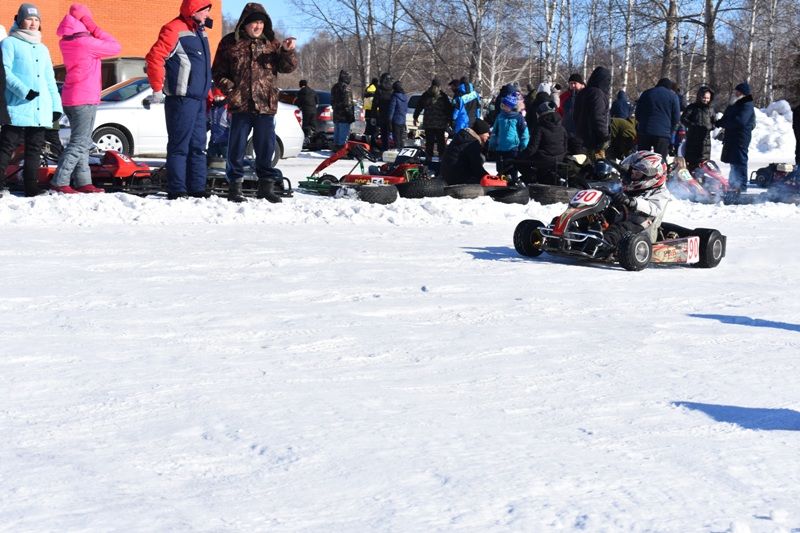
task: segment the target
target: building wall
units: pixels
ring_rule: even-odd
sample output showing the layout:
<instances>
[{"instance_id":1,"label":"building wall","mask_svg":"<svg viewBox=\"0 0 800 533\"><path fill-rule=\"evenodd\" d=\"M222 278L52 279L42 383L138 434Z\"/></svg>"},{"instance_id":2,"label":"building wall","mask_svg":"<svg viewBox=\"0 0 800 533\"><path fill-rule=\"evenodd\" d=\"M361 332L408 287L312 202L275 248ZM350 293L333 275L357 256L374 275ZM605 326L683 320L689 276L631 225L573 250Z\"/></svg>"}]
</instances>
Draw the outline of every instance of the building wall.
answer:
<instances>
[{"instance_id":1,"label":"building wall","mask_svg":"<svg viewBox=\"0 0 800 533\"><path fill-rule=\"evenodd\" d=\"M82 2L91 9L95 22L103 29L116 38L122 45L120 56L137 57L144 57L155 42L161 27L179 14L180 0L113 0L109 1L86 0ZM74 1L60 0L32 0L39 9L42 17L42 33L44 41L50 52L54 66L62 63L56 28ZM211 17L214 21L214 28L207 31L213 59L213 54L222 36L222 2L212 3ZM3 15L8 15L10 10L11 20L0 20L5 27L9 29L21 1L13 4L13 9L8 9L4 0Z\"/></svg>"}]
</instances>

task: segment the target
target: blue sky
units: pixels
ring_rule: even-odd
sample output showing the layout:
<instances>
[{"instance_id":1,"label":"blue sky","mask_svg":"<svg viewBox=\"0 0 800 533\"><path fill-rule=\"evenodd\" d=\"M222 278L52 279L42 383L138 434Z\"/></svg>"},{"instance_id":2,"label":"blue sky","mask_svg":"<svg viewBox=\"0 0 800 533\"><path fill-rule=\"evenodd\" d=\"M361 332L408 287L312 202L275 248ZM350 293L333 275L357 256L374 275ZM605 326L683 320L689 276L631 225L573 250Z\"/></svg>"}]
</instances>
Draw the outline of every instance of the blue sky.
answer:
<instances>
[{"instance_id":1,"label":"blue sky","mask_svg":"<svg viewBox=\"0 0 800 533\"><path fill-rule=\"evenodd\" d=\"M270 1L261 2L272 20L275 27L279 28L281 32L298 38L298 45L300 46L310 39L313 34L312 28L308 24L308 17L300 13L296 6L291 2L287 0ZM223 7L223 13L227 16L233 16L237 20L248 0L225 0L222 5Z\"/></svg>"}]
</instances>

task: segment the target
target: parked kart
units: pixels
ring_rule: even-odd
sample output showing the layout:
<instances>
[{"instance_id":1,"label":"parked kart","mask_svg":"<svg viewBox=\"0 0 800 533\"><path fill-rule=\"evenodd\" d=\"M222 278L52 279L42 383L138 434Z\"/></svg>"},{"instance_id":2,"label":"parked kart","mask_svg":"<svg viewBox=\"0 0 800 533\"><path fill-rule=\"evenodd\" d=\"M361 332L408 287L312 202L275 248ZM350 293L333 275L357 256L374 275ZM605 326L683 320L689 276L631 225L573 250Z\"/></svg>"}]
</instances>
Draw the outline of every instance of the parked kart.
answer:
<instances>
[{"instance_id":1,"label":"parked kart","mask_svg":"<svg viewBox=\"0 0 800 533\"><path fill-rule=\"evenodd\" d=\"M365 161L377 162L377 158L371 153L369 144L351 140L346 143L344 147L320 163L307 179L298 183L298 188L308 192L332 196L355 196L366 202L380 204L388 204L394 202L399 195L408 198L419 198L433 196L443 196L444 186L441 180L432 178L427 174L427 169L421 160L421 151L417 148L405 148L400 151L394 162L384 164L380 166L372 165L365 169ZM323 172L327 167L346 157L355 158L356 162L349 172L340 178ZM360 173L353 173L358 166Z\"/></svg>"},{"instance_id":2,"label":"parked kart","mask_svg":"<svg viewBox=\"0 0 800 533\"><path fill-rule=\"evenodd\" d=\"M527 186L520 180L501 175L497 176L487 174L477 183L448 185L444 187L445 194L454 198L461 199L472 199L484 196L487 196L498 202L510 204L519 204L524 205L528 203L530 199L530 195Z\"/></svg>"},{"instance_id":3,"label":"parked kart","mask_svg":"<svg viewBox=\"0 0 800 533\"><path fill-rule=\"evenodd\" d=\"M116 151L110 150L90 155L89 164L93 184L110 192L126 192L149 191L153 189L152 177L150 167ZM10 190L21 190L23 186L22 172L24 164L24 149L20 146L13 154L9 165L6 169L6 182ZM48 189L57 169L58 159L50 146L46 145L41 161L37 178L40 188Z\"/></svg>"},{"instance_id":4,"label":"parked kart","mask_svg":"<svg viewBox=\"0 0 800 533\"><path fill-rule=\"evenodd\" d=\"M617 262L626 270L637 271L644 269L651 263L666 264L685 264L706 268L717 267L726 252L726 237L716 230L703 228L689 229L669 223L662 223L663 212L648 228L639 233L627 233L616 248L604 238L604 231L615 221L624 220L627 214L613 205L608 190L587 189L578 192L570 201L567 210L547 225L537 220L524 220L517 225L513 237L515 249L524 257L536 257L545 252L555 255L569 256L598 261Z\"/></svg>"},{"instance_id":5,"label":"parked kart","mask_svg":"<svg viewBox=\"0 0 800 533\"><path fill-rule=\"evenodd\" d=\"M776 179L781 181L795 170L795 166L790 163L772 163L767 166L760 168L750 174L749 182L759 187L768 188L772 183Z\"/></svg>"},{"instance_id":6,"label":"parked kart","mask_svg":"<svg viewBox=\"0 0 800 533\"><path fill-rule=\"evenodd\" d=\"M226 175L226 158L210 158L208 162L207 177L207 191L224 197L228 192L228 181ZM246 156L245 161L245 171L243 177L242 195L255 198L258 188L258 177L254 170L254 160ZM278 175L274 189L276 195L287 198L293 197L293 191L290 179L283 177L281 170L274 168ZM166 184L166 169L161 166L154 174L154 179L158 181L159 187Z\"/></svg>"}]
</instances>

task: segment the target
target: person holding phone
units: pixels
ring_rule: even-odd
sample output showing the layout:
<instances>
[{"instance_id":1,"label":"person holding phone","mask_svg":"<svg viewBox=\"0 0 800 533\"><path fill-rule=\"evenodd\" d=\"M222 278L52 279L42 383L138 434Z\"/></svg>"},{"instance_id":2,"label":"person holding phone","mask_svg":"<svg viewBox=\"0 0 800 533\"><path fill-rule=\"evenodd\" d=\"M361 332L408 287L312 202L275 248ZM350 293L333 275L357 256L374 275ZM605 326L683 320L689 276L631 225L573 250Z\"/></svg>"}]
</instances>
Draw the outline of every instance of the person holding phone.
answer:
<instances>
[{"instance_id":1,"label":"person holding phone","mask_svg":"<svg viewBox=\"0 0 800 533\"><path fill-rule=\"evenodd\" d=\"M258 3L247 3L244 8L234 30L222 39L217 49L212 68L214 84L226 95L231 118L226 172L229 185L228 201L243 202L242 187L244 172L244 158L249 135L252 130L258 182L256 197L274 203L282 201L275 191L276 182L281 178L280 171L273 167L272 161L275 147L275 115L278 109L278 97L277 78L279 73L292 73L299 63L295 51L295 37L289 37L281 41L276 39L271 20L264 7Z\"/></svg>"},{"instance_id":2,"label":"person holding phone","mask_svg":"<svg viewBox=\"0 0 800 533\"><path fill-rule=\"evenodd\" d=\"M212 21L209 16L211 5L207 0L183 0L179 15L162 27L157 40L146 56L146 72L154 94L150 98L151 104L164 104L164 113L168 135L166 169L168 199L172 200L189 196L197 198L207 198L206 186L207 172L206 145L206 99L211 86L210 50L205 28L211 26Z\"/></svg>"}]
</instances>

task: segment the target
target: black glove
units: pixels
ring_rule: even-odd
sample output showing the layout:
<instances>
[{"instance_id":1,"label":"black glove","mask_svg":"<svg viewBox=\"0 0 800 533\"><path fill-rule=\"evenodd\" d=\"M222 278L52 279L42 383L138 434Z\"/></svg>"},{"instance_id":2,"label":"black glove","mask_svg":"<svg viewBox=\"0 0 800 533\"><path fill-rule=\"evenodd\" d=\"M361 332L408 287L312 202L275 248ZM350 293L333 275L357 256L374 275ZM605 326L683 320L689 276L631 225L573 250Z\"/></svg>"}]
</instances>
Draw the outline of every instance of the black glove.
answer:
<instances>
[{"instance_id":1,"label":"black glove","mask_svg":"<svg viewBox=\"0 0 800 533\"><path fill-rule=\"evenodd\" d=\"M29 90L28 94L26 96L26 100L31 101L38 97L40 93L36 91L33 90Z\"/></svg>"},{"instance_id":2,"label":"black glove","mask_svg":"<svg viewBox=\"0 0 800 533\"><path fill-rule=\"evenodd\" d=\"M618 207L622 207L631 210L635 209L637 204L636 199L620 191L614 194L612 200L614 205Z\"/></svg>"},{"instance_id":3,"label":"black glove","mask_svg":"<svg viewBox=\"0 0 800 533\"><path fill-rule=\"evenodd\" d=\"M54 111L53 114L53 122L58 122L61 117L62 117L62 113Z\"/></svg>"}]
</instances>

